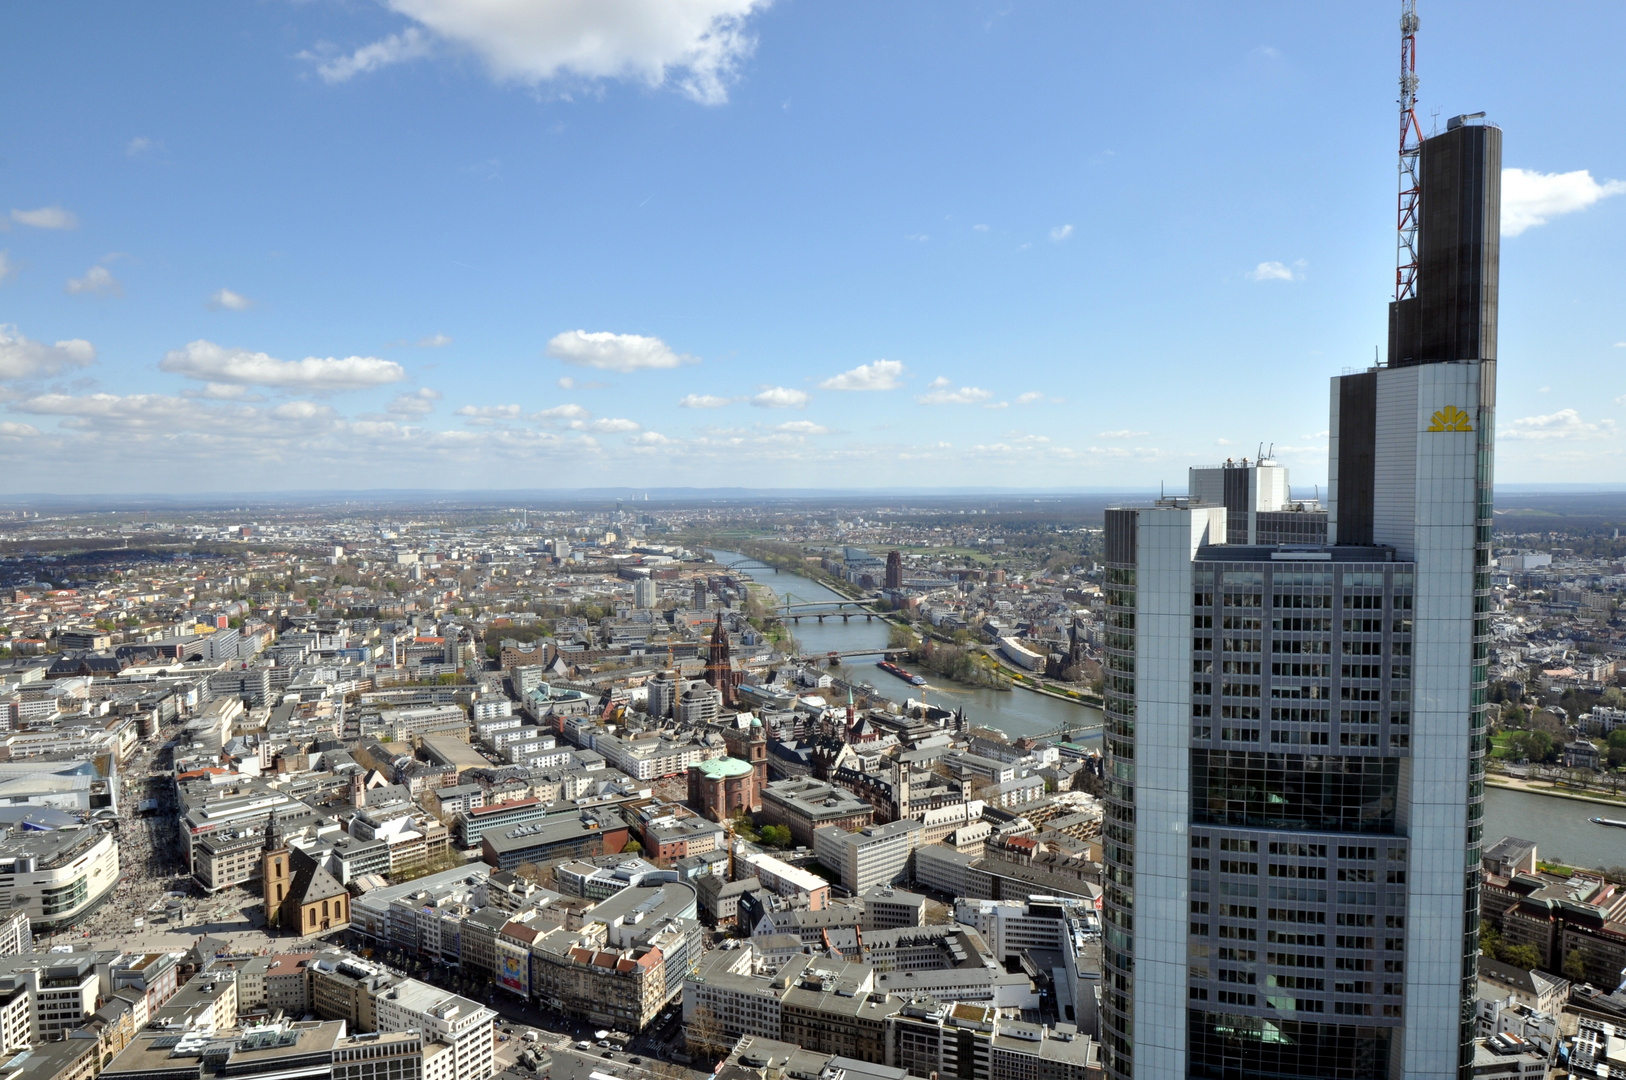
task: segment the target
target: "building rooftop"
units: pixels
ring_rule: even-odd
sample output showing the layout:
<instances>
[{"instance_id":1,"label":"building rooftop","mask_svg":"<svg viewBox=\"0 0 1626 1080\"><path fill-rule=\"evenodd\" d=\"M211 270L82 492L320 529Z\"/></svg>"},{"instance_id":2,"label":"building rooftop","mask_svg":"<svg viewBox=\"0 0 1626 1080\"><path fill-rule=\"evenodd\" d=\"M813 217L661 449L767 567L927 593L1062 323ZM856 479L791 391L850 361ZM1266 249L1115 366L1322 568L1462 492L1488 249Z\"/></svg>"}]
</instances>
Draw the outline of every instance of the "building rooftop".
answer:
<instances>
[{"instance_id":1,"label":"building rooftop","mask_svg":"<svg viewBox=\"0 0 1626 1080\"><path fill-rule=\"evenodd\" d=\"M718 780L735 776L741 776L753 771L752 765L745 761L730 757L725 757L689 765L690 771L699 771L706 780Z\"/></svg>"}]
</instances>

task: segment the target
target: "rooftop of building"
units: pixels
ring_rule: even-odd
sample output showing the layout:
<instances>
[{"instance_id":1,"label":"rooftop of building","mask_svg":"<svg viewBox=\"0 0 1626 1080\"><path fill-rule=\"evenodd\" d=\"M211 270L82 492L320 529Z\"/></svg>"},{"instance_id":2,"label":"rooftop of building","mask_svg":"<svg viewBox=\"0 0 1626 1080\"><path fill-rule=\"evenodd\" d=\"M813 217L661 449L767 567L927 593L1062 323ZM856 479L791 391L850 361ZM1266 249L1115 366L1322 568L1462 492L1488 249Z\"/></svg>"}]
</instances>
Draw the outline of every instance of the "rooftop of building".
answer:
<instances>
[{"instance_id":1,"label":"rooftop of building","mask_svg":"<svg viewBox=\"0 0 1626 1080\"><path fill-rule=\"evenodd\" d=\"M164 1032L142 1032L106 1066L101 1075L112 1080L169 1074L178 1069L197 1069L186 1061L206 1060L219 1062L230 1072L258 1072L255 1063L279 1061L308 1054L330 1056L346 1026L340 1020L279 1024L247 1029L240 1034L215 1035L212 1031Z\"/></svg>"},{"instance_id":2,"label":"rooftop of building","mask_svg":"<svg viewBox=\"0 0 1626 1080\"><path fill-rule=\"evenodd\" d=\"M873 810L870 804L845 789L829 783L809 778L800 778L771 782L764 787L762 794L765 801L781 804L805 816L814 817L833 817Z\"/></svg>"},{"instance_id":3,"label":"rooftop of building","mask_svg":"<svg viewBox=\"0 0 1626 1080\"><path fill-rule=\"evenodd\" d=\"M689 767L691 771L698 771L706 780L720 780L730 777L747 775L753 771L753 766L747 762L733 757L725 757L692 764Z\"/></svg>"}]
</instances>

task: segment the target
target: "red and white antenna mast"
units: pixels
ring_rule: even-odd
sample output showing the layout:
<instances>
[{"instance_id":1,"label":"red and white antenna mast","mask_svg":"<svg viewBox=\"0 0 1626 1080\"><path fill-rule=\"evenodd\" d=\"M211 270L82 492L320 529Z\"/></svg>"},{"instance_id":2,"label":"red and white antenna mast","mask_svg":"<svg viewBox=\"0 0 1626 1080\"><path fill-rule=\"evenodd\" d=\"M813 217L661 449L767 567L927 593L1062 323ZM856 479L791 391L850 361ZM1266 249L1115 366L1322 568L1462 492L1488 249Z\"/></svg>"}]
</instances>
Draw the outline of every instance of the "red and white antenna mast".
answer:
<instances>
[{"instance_id":1,"label":"red and white antenna mast","mask_svg":"<svg viewBox=\"0 0 1626 1080\"><path fill-rule=\"evenodd\" d=\"M1418 235L1420 192L1419 175L1421 136L1416 116L1416 103L1418 80L1415 69L1416 53L1416 35L1419 25L1415 0L1402 0L1401 40L1399 174L1397 246L1397 266L1395 284L1395 301L1415 297L1418 266Z\"/></svg>"}]
</instances>

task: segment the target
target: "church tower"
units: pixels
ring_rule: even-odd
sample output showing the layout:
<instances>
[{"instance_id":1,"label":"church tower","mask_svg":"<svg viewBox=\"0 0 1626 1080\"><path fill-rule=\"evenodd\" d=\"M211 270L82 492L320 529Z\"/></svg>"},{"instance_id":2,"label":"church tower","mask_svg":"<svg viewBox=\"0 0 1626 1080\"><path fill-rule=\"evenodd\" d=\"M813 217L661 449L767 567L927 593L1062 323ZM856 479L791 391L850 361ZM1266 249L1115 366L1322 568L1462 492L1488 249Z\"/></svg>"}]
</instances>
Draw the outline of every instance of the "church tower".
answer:
<instances>
[{"instance_id":1,"label":"church tower","mask_svg":"<svg viewBox=\"0 0 1626 1080\"><path fill-rule=\"evenodd\" d=\"M291 889L292 875L289 864L289 849L273 809L267 820L262 858L263 883L262 887L267 930L283 925L283 907Z\"/></svg>"}]
</instances>

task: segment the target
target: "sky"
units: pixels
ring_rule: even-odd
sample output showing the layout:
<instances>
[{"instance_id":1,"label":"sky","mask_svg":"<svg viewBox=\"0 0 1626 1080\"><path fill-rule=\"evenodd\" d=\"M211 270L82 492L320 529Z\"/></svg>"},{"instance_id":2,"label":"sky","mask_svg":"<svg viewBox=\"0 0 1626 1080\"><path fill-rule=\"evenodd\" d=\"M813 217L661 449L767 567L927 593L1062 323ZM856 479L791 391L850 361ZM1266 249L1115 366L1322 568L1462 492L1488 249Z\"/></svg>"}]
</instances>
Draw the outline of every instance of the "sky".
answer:
<instances>
[{"instance_id":1,"label":"sky","mask_svg":"<svg viewBox=\"0 0 1626 1080\"><path fill-rule=\"evenodd\" d=\"M1395 262L1398 4L813 3L805 0L280 0L112 5L62 1L0 7L0 462L0 493L92 493L440 489L1009 487L1018 489L1183 488L1186 469L1274 447L1300 494L1325 480L1329 376L1368 366L1384 337ZM1422 129L1479 109L1505 130L1497 480L1518 483L1626 483L1626 135L1625 6L1575 2L1534 18L1523 4L1419 0Z\"/></svg>"}]
</instances>

